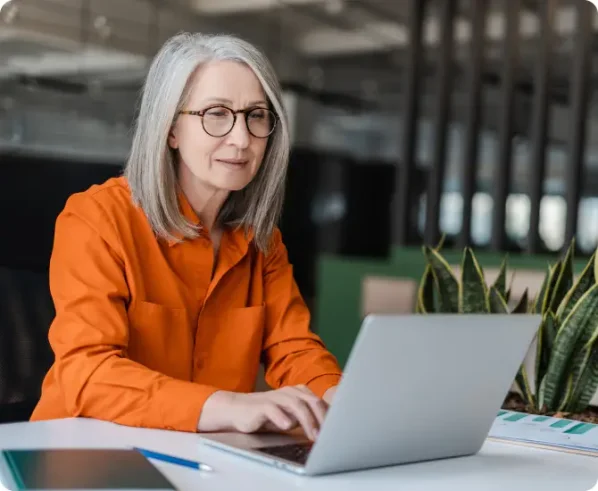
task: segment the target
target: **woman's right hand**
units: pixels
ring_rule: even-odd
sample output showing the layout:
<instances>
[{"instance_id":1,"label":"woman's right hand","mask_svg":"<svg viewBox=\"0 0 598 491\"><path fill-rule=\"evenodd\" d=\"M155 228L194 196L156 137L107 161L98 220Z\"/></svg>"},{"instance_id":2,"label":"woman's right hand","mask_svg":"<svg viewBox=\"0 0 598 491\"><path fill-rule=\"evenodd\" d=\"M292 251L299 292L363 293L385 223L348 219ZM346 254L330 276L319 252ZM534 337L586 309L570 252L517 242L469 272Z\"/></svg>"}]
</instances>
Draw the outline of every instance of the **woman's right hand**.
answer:
<instances>
[{"instance_id":1,"label":"woman's right hand","mask_svg":"<svg viewBox=\"0 0 598 491\"><path fill-rule=\"evenodd\" d=\"M300 426L308 438L312 440L316 439L329 407L326 402L317 396L305 386L290 386L275 390L248 394L222 391L215 392L204 404L198 427L199 432L220 431L236 431L244 433L253 433L261 430L276 431L287 431Z\"/></svg>"}]
</instances>

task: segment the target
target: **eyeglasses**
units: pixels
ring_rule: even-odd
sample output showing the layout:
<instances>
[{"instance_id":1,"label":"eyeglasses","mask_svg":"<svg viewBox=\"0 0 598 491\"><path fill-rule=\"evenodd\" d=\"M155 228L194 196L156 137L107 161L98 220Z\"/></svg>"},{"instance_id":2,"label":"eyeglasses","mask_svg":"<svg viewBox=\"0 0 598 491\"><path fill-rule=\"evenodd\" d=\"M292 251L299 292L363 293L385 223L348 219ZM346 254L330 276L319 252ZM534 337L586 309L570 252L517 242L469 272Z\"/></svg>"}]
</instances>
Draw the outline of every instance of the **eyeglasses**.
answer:
<instances>
[{"instance_id":1,"label":"eyeglasses","mask_svg":"<svg viewBox=\"0 0 598 491\"><path fill-rule=\"evenodd\" d=\"M216 137L223 137L232 131L236 121L236 115L240 113L245 115L245 121L247 128L251 135L258 138L265 138L272 134L276 126L277 117L275 113L268 109L260 107L256 107L238 110L235 111L225 106L219 105L217 106L212 106L200 111L191 111L187 110L178 112L181 114L186 114L201 117L203 129L211 136Z\"/></svg>"}]
</instances>

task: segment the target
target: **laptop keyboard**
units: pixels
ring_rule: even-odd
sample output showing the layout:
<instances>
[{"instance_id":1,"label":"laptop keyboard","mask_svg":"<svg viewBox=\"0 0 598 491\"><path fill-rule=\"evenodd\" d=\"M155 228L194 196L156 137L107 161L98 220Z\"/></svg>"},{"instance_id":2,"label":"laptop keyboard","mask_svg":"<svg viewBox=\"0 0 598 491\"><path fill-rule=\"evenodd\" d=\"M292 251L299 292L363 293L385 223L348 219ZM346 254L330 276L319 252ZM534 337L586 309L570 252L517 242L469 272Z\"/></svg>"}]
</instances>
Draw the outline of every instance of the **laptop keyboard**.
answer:
<instances>
[{"instance_id":1,"label":"laptop keyboard","mask_svg":"<svg viewBox=\"0 0 598 491\"><path fill-rule=\"evenodd\" d=\"M295 443L277 446L263 447L255 449L263 453L284 459L299 464L305 464L310 451L314 443L306 442L303 443Z\"/></svg>"}]
</instances>

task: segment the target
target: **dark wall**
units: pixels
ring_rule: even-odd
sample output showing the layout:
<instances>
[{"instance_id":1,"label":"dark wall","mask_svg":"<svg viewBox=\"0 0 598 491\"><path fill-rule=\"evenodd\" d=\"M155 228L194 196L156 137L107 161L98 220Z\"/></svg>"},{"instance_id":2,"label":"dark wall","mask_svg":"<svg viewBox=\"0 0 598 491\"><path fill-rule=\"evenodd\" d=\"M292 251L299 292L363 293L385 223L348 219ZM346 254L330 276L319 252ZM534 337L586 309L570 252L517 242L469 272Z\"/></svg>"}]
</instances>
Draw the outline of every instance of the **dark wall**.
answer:
<instances>
[{"instance_id":1,"label":"dark wall","mask_svg":"<svg viewBox=\"0 0 598 491\"><path fill-rule=\"evenodd\" d=\"M0 154L0 228L2 235L0 242L0 266L33 270L46 270L51 252L55 220L70 195L86 189L93 184L102 182L110 177L118 175L121 171L121 165L113 163L90 163L15 154Z\"/></svg>"},{"instance_id":2,"label":"dark wall","mask_svg":"<svg viewBox=\"0 0 598 491\"><path fill-rule=\"evenodd\" d=\"M385 162L353 162L348 168L345 174L345 186L347 201L346 217L343 221L343 230L340 254L347 256L355 256L371 258L386 258L390 254L392 235L391 221L392 199L394 191L395 171L395 166Z\"/></svg>"},{"instance_id":3,"label":"dark wall","mask_svg":"<svg viewBox=\"0 0 598 491\"><path fill-rule=\"evenodd\" d=\"M347 155L317 151L304 148L294 148L291 156L286 191L285 203L281 226L284 241L289 251L289 257L294 266L295 278L304 297L308 300L315 298L316 271L317 257L322 253L347 255L368 258L385 258L390 254L391 236L391 213L395 166L393 162L377 162L356 160ZM335 217L333 209L340 200L344 211Z\"/></svg>"}]
</instances>

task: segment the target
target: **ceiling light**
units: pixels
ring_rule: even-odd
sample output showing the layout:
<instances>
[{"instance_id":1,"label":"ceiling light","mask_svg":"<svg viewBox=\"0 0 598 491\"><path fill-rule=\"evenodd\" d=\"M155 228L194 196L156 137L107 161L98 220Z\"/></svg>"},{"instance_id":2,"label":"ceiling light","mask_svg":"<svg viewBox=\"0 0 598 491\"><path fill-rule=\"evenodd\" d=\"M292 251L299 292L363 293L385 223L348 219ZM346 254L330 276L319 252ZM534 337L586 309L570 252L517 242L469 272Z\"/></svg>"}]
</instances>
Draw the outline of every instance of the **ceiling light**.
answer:
<instances>
[{"instance_id":1,"label":"ceiling light","mask_svg":"<svg viewBox=\"0 0 598 491\"><path fill-rule=\"evenodd\" d=\"M0 0L0 10L3 10L1 9L12 1L10 0Z\"/></svg>"},{"instance_id":2,"label":"ceiling light","mask_svg":"<svg viewBox=\"0 0 598 491\"><path fill-rule=\"evenodd\" d=\"M588 1L598 9L598 0L588 0ZM1 4L1 0L0 0L0 4Z\"/></svg>"}]
</instances>

